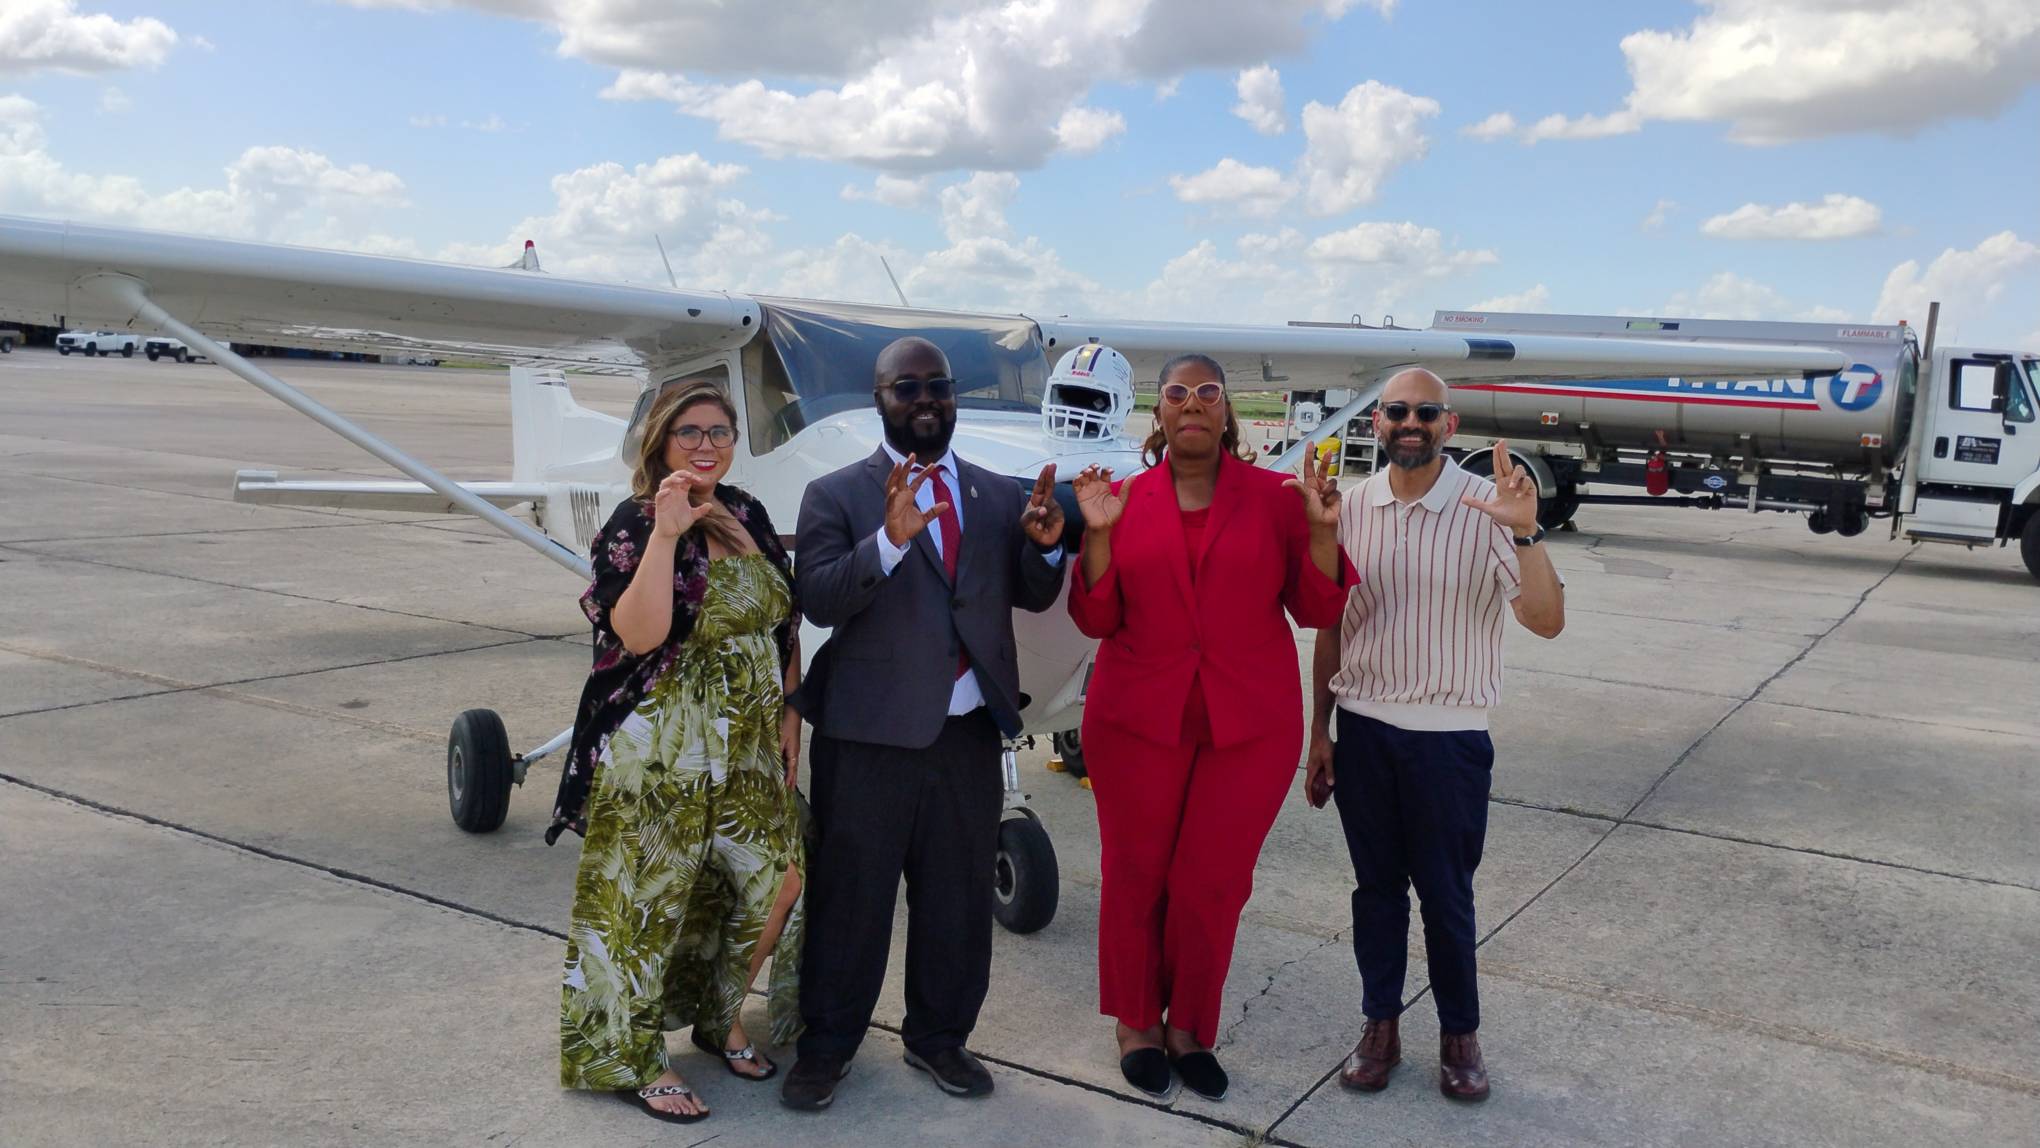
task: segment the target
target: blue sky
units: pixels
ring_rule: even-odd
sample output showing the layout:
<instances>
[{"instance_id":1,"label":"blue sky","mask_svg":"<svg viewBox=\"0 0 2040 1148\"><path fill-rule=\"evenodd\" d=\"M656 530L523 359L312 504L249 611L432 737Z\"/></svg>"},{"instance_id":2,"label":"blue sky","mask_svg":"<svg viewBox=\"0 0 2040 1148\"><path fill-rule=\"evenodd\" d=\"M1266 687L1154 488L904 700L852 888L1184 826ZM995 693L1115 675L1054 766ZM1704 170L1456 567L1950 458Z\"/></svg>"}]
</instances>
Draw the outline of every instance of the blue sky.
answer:
<instances>
[{"instance_id":1,"label":"blue sky","mask_svg":"<svg viewBox=\"0 0 2040 1148\"><path fill-rule=\"evenodd\" d=\"M885 0L713 5L624 0L358 0L352 3L214 3L0 0L0 210L487 263L507 263L528 234L553 273L648 282L664 279L650 236L661 234L686 285L878 300L891 298L877 259L887 257L917 304L1210 320L1367 317L1424 325L1433 308L1476 306L1851 321L1922 319L1930 295L1963 339L2040 344L2040 6L2008 0L1632 0L1564 5L1430 0L1272 0L1252 6L1196 0Z\"/></svg>"}]
</instances>

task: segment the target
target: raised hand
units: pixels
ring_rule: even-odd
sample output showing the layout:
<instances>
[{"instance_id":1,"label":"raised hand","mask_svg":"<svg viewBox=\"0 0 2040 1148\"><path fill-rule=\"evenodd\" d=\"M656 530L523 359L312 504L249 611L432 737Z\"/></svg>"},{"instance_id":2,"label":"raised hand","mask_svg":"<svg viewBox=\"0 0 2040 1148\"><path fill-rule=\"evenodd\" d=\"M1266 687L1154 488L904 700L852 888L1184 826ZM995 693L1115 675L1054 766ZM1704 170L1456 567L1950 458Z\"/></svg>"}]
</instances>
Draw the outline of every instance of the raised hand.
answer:
<instances>
[{"instance_id":1,"label":"raised hand","mask_svg":"<svg viewBox=\"0 0 2040 1148\"><path fill-rule=\"evenodd\" d=\"M1060 505L1054 498L1055 466L1051 462L1038 475L1030 498L1021 520L1028 537L1039 547L1052 548L1059 544L1064 527L1064 515Z\"/></svg>"},{"instance_id":2,"label":"raised hand","mask_svg":"<svg viewBox=\"0 0 2040 1148\"><path fill-rule=\"evenodd\" d=\"M1124 511L1130 487L1123 486L1116 494L1111 488L1112 470L1094 465L1085 468L1072 482L1073 490L1087 529L1097 531L1109 531L1119 520Z\"/></svg>"},{"instance_id":3,"label":"raised hand","mask_svg":"<svg viewBox=\"0 0 2040 1148\"><path fill-rule=\"evenodd\" d=\"M1299 491L1303 501L1307 519L1312 527L1335 530L1338 524L1341 500L1336 481L1318 469L1315 462L1315 450L1305 449L1297 478L1286 481L1285 486Z\"/></svg>"},{"instance_id":4,"label":"raised hand","mask_svg":"<svg viewBox=\"0 0 2040 1148\"><path fill-rule=\"evenodd\" d=\"M916 504L917 493L935 472L932 467L915 476L910 476L917 457L910 454L904 462L895 465L888 477L885 489L885 530L888 540L896 547L904 547L949 508L949 503L938 503L926 511L919 510Z\"/></svg>"},{"instance_id":5,"label":"raised hand","mask_svg":"<svg viewBox=\"0 0 2040 1148\"><path fill-rule=\"evenodd\" d=\"M654 496L654 515L653 538L671 543L691 529L707 510L704 506L696 503L692 497L696 481L695 476L677 471L663 479Z\"/></svg>"},{"instance_id":6,"label":"raised hand","mask_svg":"<svg viewBox=\"0 0 2040 1148\"><path fill-rule=\"evenodd\" d=\"M1461 497L1462 504L1485 514L1520 537L1528 537L1537 531L1537 490L1534 478L1523 468L1516 465L1508 453L1506 441L1498 440L1493 447L1495 495L1489 500L1479 500L1470 495Z\"/></svg>"}]
</instances>

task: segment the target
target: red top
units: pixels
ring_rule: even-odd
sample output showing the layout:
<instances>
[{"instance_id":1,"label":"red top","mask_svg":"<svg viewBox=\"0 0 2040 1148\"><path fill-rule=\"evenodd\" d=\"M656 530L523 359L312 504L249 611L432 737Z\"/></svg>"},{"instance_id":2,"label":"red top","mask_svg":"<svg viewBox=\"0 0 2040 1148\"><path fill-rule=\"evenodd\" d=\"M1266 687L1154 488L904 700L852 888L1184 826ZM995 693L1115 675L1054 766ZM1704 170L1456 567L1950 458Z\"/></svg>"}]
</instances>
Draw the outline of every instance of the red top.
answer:
<instances>
[{"instance_id":1,"label":"red top","mask_svg":"<svg viewBox=\"0 0 2040 1148\"><path fill-rule=\"evenodd\" d=\"M1095 584L1087 586L1080 569L1073 579L1068 608L1081 633L1101 641L1085 703L1085 722L1108 721L1156 745L1177 745L1196 683L1207 708L1212 744L1223 749L1269 735L1291 720L1300 737L1303 699L1295 636L1285 611L1306 628L1335 626L1358 575L1341 550L1338 580L1324 577L1309 556L1309 526L1297 491L1282 485L1289 477L1230 457L1223 459L1209 510L1185 514L1178 506L1168 461L1131 479L1124 513L1112 532L1112 561ZM1193 550L1191 538L1202 515L1202 542Z\"/></svg>"},{"instance_id":2,"label":"red top","mask_svg":"<svg viewBox=\"0 0 2040 1148\"><path fill-rule=\"evenodd\" d=\"M1210 507L1194 511L1186 510L1180 511L1186 547L1186 555L1193 584L1196 579L1197 567L1205 550L1205 538L1210 516Z\"/></svg>"}]
</instances>

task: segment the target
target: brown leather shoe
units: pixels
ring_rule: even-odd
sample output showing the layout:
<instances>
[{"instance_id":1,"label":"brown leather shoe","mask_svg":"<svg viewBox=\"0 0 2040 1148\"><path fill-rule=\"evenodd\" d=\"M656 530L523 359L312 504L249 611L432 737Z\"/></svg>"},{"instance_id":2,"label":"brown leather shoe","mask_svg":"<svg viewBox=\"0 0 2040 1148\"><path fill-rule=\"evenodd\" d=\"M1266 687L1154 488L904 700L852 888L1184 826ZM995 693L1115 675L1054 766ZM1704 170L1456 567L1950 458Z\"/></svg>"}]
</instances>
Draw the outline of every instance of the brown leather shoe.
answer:
<instances>
[{"instance_id":1,"label":"brown leather shoe","mask_svg":"<svg viewBox=\"0 0 2040 1148\"><path fill-rule=\"evenodd\" d=\"M1476 1033L1442 1034L1440 1056L1440 1091L1448 1098L1464 1101L1482 1101L1489 1095L1489 1082L1479 1041Z\"/></svg>"},{"instance_id":2,"label":"brown leather shoe","mask_svg":"<svg viewBox=\"0 0 2040 1148\"><path fill-rule=\"evenodd\" d=\"M1344 1088L1366 1092L1378 1092L1386 1087L1392 1070L1401 1060L1398 1017L1380 1020L1370 1018L1366 1021L1361 1039L1340 1070L1339 1081Z\"/></svg>"}]
</instances>

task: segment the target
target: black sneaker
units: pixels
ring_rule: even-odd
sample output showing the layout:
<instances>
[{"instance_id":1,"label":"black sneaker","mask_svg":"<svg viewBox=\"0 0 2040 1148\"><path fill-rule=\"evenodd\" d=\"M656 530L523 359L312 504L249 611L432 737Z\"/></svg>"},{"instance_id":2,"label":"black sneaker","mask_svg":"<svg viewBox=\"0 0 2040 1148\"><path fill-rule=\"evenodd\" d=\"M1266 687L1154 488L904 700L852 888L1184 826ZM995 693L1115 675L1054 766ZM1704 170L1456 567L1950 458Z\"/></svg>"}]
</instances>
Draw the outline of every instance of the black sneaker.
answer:
<instances>
[{"instance_id":1,"label":"black sneaker","mask_svg":"<svg viewBox=\"0 0 2040 1148\"><path fill-rule=\"evenodd\" d=\"M788 1108L807 1111L819 1111L828 1107L833 1100L837 1085L850 1072L851 1062L849 1058L827 1053L800 1056L787 1075L782 1088L782 1104Z\"/></svg>"},{"instance_id":2,"label":"black sneaker","mask_svg":"<svg viewBox=\"0 0 2040 1148\"><path fill-rule=\"evenodd\" d=\"M1206 1050L1199 1050L1186 1055L1169 1057L1169 1063L1188 1089L1207 1100L1219 1101L1224 1099L1229 1087L1229 1078L1212 1053Z\"/></svg>"},{"instance_id":3,"label":"black sneaker","mask_svg":"<svg viewBox=\"0 0 2040 1148\"><path fill-rule=\"evenodd\" d=\"M906 1064L929 1074L944 1092L960 1097L982 1097L991 1094L994 1087L993 1078L976 1057L961 1047L938 1050L923 1056L911 1050L905 1052L904 1059Z\"/></svg>"}]
</instances>

